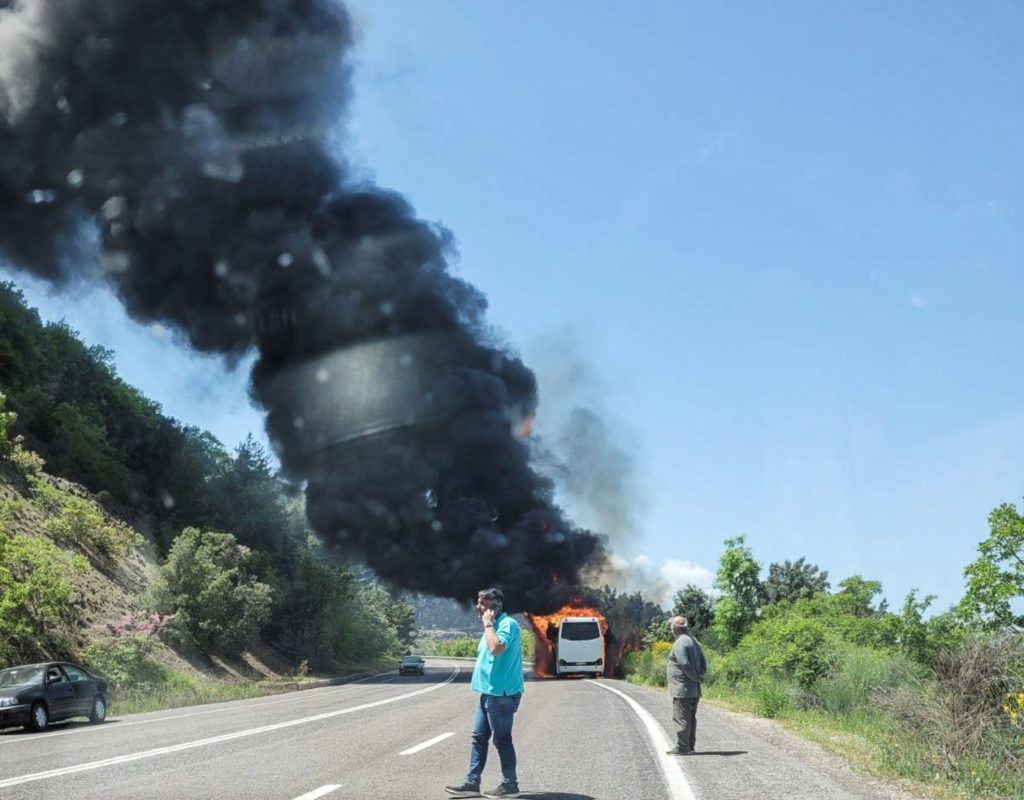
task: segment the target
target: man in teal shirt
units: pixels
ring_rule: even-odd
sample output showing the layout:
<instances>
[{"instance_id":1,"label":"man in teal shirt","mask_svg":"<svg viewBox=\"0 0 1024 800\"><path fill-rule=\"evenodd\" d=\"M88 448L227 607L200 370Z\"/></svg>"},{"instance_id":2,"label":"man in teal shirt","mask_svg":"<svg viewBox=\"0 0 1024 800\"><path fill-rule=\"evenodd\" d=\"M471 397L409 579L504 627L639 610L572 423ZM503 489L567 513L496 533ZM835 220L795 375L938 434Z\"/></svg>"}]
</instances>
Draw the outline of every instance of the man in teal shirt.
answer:
<instances>
[{"instance_id":1,"label":"man in teal shirt","mask_svg":"<svg viewBox=\"0 0 1024 800\"><path fill-rule=\"evenodd\" d=\"M471 683L472 690L480 693L474 722L469 770L463 785L444 787L448 793L457 797L474 797L480 795L481 778L487 760L488 744L492 736L501 764L502 782L495 790L483 793L483 797L494 798L519 797L516 767L516 755L512 739L513 716L518 709L524 688L521 635L519 626L504 610L504 596L500 589L492 588L478 592L476 609L483 625L483 634L478 645L476 662Z\"/></svg>"}]
</instances>

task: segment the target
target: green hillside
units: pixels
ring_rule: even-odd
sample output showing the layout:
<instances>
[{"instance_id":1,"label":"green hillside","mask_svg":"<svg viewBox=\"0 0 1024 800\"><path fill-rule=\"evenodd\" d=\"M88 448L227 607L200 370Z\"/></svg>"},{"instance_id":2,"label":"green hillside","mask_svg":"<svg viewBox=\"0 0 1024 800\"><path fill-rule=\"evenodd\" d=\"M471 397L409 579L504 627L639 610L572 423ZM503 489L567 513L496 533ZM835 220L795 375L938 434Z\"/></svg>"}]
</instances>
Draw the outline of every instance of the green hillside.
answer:
<instances>
[{"instance_id":1,"label":"green hillside","mask_svg":"<svg viewBox=\"0 0 1024 800\"><path fill-rule=\"evenodd\" d=\"M119 697L139 705L180 702L264 690L252 678L349 671L386 662L407 649L413 637L413 610L398 595L324 551L307 526L301 493L276 478L269 455L250 437L231 452L210 433L163 416L158 405L116 376L111 352L84 344L65 324L44 324L12 284L0 284L0 666L56 657L84 662L115 682Z\"/></svg>"}]
</instances>

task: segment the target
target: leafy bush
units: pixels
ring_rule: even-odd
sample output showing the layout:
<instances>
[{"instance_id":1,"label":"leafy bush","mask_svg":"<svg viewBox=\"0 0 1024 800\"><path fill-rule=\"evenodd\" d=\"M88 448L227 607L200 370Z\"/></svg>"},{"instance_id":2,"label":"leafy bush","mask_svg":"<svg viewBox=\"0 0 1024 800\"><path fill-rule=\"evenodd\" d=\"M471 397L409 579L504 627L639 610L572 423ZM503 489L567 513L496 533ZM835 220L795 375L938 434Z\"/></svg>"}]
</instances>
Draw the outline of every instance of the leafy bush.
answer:
<instances>
[{"instance_id":1,"label":"leafy bush","mask_svg":"<svg viewBox=\"0 0 1024 800\"><path fill-rule=\"evenodd\" d=\"M16 415L11 412L5 412L4 408L6 404L6 396L0 392L0 458L8 458L13 450L14 446L14 440L12 432L16 419Z\"/></svg>"},{"instance_id":2,"label":"leafy bush","mask_svg":"<svg viewBox=\"0 0 1024 800\"><path fill-rule=\"evenodd\" d=\"M148 615L129 612L98 627L96 638L86 648L83 655L86 665L103 675L119 690L157 686L166 680L167 670L151 658L158 645L159 636L173 622L174 617L156 613Z\"/></svg>"},{"instance_id":3,"label":"leafy bush","mask_svg":"<svg viewBox=\"0 0 1024 800\"><path fill-rule=\"evenodd\" d=\"M37 476L41 473L45 465L45 460L35 452L27 449L23 446L23 438L19 435L15 440L12 450L9 457L16 470L24 477Z\"/></svg>"},{"instance_id":4,"label":"leafy bush","mask_svg":"<svg viewBox=\"0 0 1024 800\"><path fill-rule=\"evenodd\" d=\"M109 557L126 555L135 546L141 543L141 538L130 527L119 521L113 520L108 522L95 502L78 497L61 493L59 511L44 522L44 529L55 541L97 551L101 555Z\"/></svg>"},{"instance_id":5,"label":"leafy bush","mask_svg":"<svg viewBox=\"0 0 1024 800\"><path fill-rule=\"evenodd\" d=\"M438 643L437 648L437 653L439 656L462 657L475 657L479 640L468 637L458 639L444 640Z\"/></svg>"},{"instance_id":6,"label":"leafy bush","mask_svg":"<svg viewBox=\"0 0 1024 800\"><path fill-rule=\"evenodd\" d=\"M0 662L15 662L49 657L51 651L60 651L68 648L71 639L73 578L75 574L85 569L86 565L81 556L71 558L45 539L18 534L10 535L0 525Z\"/></svg>"},{"instance_id":7,"label":"leafy bush","mask_svg":"<svg viewBox=\"0 0 1024 800\"><path fill-rule=\"evenodd\" d=\"M652 686L663 687L667 686L667 661L672 648L672 642L657 642L641 651L628 652L621 661L621 667L624 677L633 682Z\"/></svg>"},{"instance_id":8,"label":"leafy bush","mask_svg":"<svg viewBox=\"0 0 1024 800\"><path fill-rule=\"evenodd\" d=\"M232 535L186 528L174 542L167 559L161 570L154 594L158 610L178 614L176 624L186 631L201 647L227 655L237 655L257 638L261 627L269 618L272 600L271 586L257 580L248 564L250 551L238 544Z\"/></svg>"},{"instance_id":9,"label":"leafy bush","mask_svg":"<svg viewBox=\"0 0 1024 800\"><path fill-rule=\"evenodd\" d=\"M532 662L535 654L535 637L533 632L524 627L521 630L521 635L522 655L524 662Z\"/></svg>"},{"instance_id":10,"label":"leafy bush","mask_svg":"<svg viewBox=\"0 0 1024 800\"><path fill-rule=\"evenodd\" d=\"M792 705L789 688L783 682L769 678L763 678L753 684L753 692L754 704L756 713L764 717L773 718L783 715Z\"/></svg>"},{"instance_id":11,"label":"leafy bush","mask_svg":"<svg viewBox=\"0 0 1024 800\"><path fill-rule=\"evenodd\" d=\"M166 668L149 658L157 644L151 637L138 633L117 637L106 636L95 639L86 647L83 656L86 666L107 678L116 689L131 689L154 686L162 682L166 676Z\"/></svg>"}]
</instances>

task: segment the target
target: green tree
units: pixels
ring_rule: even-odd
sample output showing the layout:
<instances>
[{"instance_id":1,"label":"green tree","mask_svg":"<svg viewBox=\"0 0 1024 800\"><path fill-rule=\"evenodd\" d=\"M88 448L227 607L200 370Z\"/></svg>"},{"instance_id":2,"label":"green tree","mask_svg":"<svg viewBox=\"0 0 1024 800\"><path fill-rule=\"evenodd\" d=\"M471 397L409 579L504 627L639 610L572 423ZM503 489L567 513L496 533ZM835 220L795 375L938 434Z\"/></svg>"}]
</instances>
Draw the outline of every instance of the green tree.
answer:
<instances>
[{"instance_id":1,"label":"green tree","mask_svg":"<svg viewBox=\"0 0 1024 800\"><path fill-rule=\"evenodd\" d=\"M285 549L289 522L281 484L274 476L269 455L259 442L250 434L238 448L229 469L213 483L214 494L217 499L214 516L217 527L232 531L241 543L267 552L279 558Z\"/></svg>"},{"instance_id":2,"label":"green tree","mask_svg":"<svg viewBox=\"0 0 1024 800\"><path fill-rule=\"evenodd\" d=\"M846 613L859 617L866 617L878 614L885 609L881 606L877 608L872 605L875 596L882 592L882 584L878 581L868 580L859 575L854 575L839 582L840 591L835 596L838 606Z\"/></svg>"},{"instance_id":3,"label":"green tree","mask_svg":"<svg viewBox=\"0 0 1024 800\"><path fill-rule=\"evenodd\" d=\"M672 614L686 617L690 625L690 629L698 639L714 624L714 617L713 600L709 594L694 584L688 584L674 595Z\"/></svg>"},{"instance_id":4,"label":"green tree","mask_svg":"<svg viewBox=\"0 0 1024 800\"><path fill-rule=\"evenodd\" d=\"M1024 632L1024 519L1013 504L1002 504L989 515L990 536L978 545L979 558L966 568L964 574L967 581L967 591L960 605L960 612L969 619L976 620L986 629Z\"/></svg>"},{"instance_id":5,"label":"green tree","mask_svg":"<svg viewBox=\"0 0 1024 800\"><path fill-rule=\"evenodd\" d=\"M160 571L160 579L155 591L159 611L178 613L177 623L186 629L198 644L206 649L226 655L237 655L258 637L261 626L269 619L272 600L271 586L257 580L250 565L251 551L240 545L231 534L202 531L195 528L186 528L174 542L167 559Z\"/></svg>"},{"instance_id":6,"label":"green tree","mask_svg":"<svg viewBox=\"0 0 1024 800\"><path fill-rule=\"evenodd\" d=\"M767 579L764 584L765 599L769 604L783 601L793 601L811 596L829 590L828 573L817 566L809 563L802 557L795 562L785 561L781 564L773 563L769 566Z\"/></svg>"},{"instance_id":7,"label":"green tree","mask_svg":"<svg viewBox=\"0 0 1024 800\"><path fill-rule=\"evenodd\" d=\"M12 432L17 416L12 412L5 412L4 408L6 404L6 396L0 392L0 458L8 458L13 451L15 443Z\"/></svg>"},{"instance_id":8,"label":"green tree","mask_svg":"<svg viewBox=\"0 0 1024 800\"><path fill-rule=\"evenodd\" d=\"M724 540L726 549L721 558L714 586L722 593L714 605L715 620L713 629L717 640L726 646L735 646L758 618L763 590L759 579L760 565L753 557L752 552L745 544L745 536L738 536Z\"/></svg>"}]
</instances>

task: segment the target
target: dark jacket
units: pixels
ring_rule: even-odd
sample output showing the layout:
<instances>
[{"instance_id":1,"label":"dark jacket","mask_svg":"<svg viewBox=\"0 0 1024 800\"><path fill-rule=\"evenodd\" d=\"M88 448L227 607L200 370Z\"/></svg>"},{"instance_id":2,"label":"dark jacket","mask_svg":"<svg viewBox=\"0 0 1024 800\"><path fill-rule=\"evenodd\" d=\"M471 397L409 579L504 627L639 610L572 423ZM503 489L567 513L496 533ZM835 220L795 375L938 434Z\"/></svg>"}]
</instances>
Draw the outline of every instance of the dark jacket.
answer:
<instances>
[{"instance_id":1,"label":"dark jacket","mask_svg":"<svg viewBox=\"0 0 1024 800\"><path fill-rule=\"evenodd\" d=\"M701 696L701 685L707 670L706 660L699 642L688 634L682 634L677 639L668 658L667 667L667 676L668 692L671 697L698 698Z\"/></svg>"}]
</instances>

